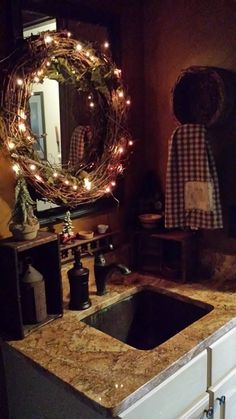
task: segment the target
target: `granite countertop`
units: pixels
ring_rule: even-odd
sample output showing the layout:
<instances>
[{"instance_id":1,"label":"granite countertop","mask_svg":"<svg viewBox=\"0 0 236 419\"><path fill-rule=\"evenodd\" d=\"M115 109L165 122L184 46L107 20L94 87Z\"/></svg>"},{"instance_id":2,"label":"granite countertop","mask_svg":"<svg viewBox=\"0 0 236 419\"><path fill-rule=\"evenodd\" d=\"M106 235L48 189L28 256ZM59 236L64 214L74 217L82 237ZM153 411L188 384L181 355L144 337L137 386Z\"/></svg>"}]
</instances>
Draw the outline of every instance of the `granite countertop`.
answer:
<instances>
[{"instance_id":1,"label":"granite countertop","mask_svg":"<svg viewBox=\"0 0 236 419\"><path fill-rule=\"evenodd\" d=\"M189 283L181 284L151 276L134 273L126 277L114 276L108 284L108 293L103 296L97 296L94 282L90 280L90 294L92 305L89 309L82 311L71 311L67 310L68 302L68 282L65 278L66 270L63 274L64 280L65 309L64 316L38 329L20 341L14 341L7 343L12 347L18 350L41 368L55 376L72 388L95 409L109 415L115 415L129 406L182 366L225 333L236 325L236 302L234 290L219 290L212 284ZM142 288L151 288L160 289L165 293L174 293L215 306L212 311L164 343L154 349L145 351L133 348L87 325L79 320L92 313L133 293Z\"/></svg>"}]
</instances>

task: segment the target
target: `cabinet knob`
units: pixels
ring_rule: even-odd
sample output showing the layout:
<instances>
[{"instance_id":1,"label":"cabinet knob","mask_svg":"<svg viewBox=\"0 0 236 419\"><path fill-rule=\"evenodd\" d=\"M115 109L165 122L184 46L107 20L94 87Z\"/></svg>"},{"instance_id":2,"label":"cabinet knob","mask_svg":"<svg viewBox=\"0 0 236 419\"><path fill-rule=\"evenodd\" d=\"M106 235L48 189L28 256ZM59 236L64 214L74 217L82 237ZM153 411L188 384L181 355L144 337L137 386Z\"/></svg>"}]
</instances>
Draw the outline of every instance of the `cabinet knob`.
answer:
<instances>
[{"instance_id":1,"label":"cabinet knob","mask_svg":"<svg viewBox=\"0 0 236 419\"><path fill-rule=\"evenodd\" d=\"M205 415L206 413L206 418L209 418L213 416L214 411L213 407L211 407L207 410L204 410Z\"/></svg>"}]
</instances>

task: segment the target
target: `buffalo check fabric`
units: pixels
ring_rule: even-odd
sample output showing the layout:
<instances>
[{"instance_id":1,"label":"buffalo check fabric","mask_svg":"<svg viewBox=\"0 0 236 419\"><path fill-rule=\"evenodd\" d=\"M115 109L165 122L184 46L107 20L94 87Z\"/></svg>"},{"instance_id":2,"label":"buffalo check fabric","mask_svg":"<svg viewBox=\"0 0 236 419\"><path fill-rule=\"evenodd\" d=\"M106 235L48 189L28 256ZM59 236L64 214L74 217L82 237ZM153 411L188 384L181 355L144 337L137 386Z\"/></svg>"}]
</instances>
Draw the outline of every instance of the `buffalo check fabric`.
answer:
<instances>
[{"instance_id":1,"label":"buffalo check fabric","mask_svg":"<svg viewBox=\"0 0 236 419\"><path fill-rule=\"evenodd\" d=\"M169 151L167 167L166 187L165 210L165 226L168 228L190 227L192 229L215 229L223 227L222 215L218 179L214 158L207 137L207 132L204 125L194 124L185 124L177 128L172 135L169 147Z\"/></svg>"},{"instance_id":2,"label":"buffalo check fabric","mask_svg":"<svg viewBox=\"0 0 236 419\"><path fill-rule=\"evenodd\" d=\"M71 137L70 146L69 159L70 165L74 166L78 164L83 159L86 148L86 147L91 140L92 135L92 131L90 126L77 126L74 130Z\"/></svg>"}]
</instances>

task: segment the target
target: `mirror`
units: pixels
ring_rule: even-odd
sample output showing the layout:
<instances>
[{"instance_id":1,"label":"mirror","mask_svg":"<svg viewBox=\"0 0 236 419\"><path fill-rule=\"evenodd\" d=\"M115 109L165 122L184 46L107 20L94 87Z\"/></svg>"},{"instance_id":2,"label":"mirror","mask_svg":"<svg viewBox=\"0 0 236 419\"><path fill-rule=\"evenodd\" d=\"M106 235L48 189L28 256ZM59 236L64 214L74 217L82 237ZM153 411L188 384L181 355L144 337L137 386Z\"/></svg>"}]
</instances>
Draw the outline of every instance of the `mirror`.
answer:
<instances>
[{"instance_id":1,"label":"mirror","mask_svg":"<svg viewBox=\"0 0 236 419\"><path fill-rule=\"evenodd\" d=\"M72 207L87 202L92 202L104 195L112 193L117 175L123 171L124 162L127 157L127 150L133 143L125 126L126 112L130 102L122 83L120 71L113 63L110 56L100 49L94 47L89 43L73 39L68 31L52 32L47 30L39 35L28 38L23 42L21 47L11 56L4 71L8 73L4 80L1 98L2 106L1 118L4 134L2 139L4 148L9 154L16 171L20 171L43 197L57 204L68 205ZM48 134L43 132L44 110L45 101L42 92L42 86L46 80L59 81L64 87L64 96L69 97L69 103L73 105L73 112L79 102L78 113L67 112L71 119L73 115L76 125L72 129L80 127L75 144L83 137L83 149L79 158L72 162L71 154L72 142L68 143L68 138L74 138L67 128L68 133L66 147L67 153L61 154L63 141L59 142L59 125L65 125L71 129L69 122L65 123L67 117L61 114L61 119L54 123L54 140L45 141ZM39 88L31 96L32 88L36 84ZM48 152L52 144L56 153ZM50 108L55 110L54 101ZM54 93L49 96L54 99Z\"/></svg>"}]
</instances>

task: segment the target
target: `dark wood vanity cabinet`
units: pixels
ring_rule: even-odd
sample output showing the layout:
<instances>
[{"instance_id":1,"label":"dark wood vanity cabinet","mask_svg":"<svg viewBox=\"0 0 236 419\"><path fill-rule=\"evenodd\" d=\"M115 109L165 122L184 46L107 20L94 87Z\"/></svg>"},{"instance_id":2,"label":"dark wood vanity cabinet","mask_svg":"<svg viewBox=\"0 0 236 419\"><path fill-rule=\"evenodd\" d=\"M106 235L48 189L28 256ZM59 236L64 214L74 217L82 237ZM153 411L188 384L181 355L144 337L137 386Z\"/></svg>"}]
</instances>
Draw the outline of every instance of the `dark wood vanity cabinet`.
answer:
<instances>
[{"instance_id":1,"label":"dark wood vanity cabinet","mask_svg":"<svg viewBox=\"0 0 236 419\"><path fill-rule=\"evenodd\" d=\"M0 241L0 267L1 271L0 278L0 335L5 339L21 339L34 328L37 328L57 317L62 315L63 311L62 298L61 269L58 235L46 232L39 232L36 239L28 241L23 241L15 242L13 238L5 239ZM45 320L39 323L29 324L23 324L23 312L20 281L23 274L25 265L27 260L32 260L32 266L40 272L43 276L45 285L46 303L47 316Z\"/></svg>"},{"instance_id":2,"label":"dark wood vanity cabinet","mask_svg":"<svg viewBox=\"0 0 236 419\"><path fill-rule=\"evenodd\" d=\"M197 277L197 254L197 234L193 232L175 231L161 231L145 230L143 229L136 232L134 236L134 268L139 271L148 272L158 274L164 277L181 282L191 281Z\"/></svg>"}]
</instances>

